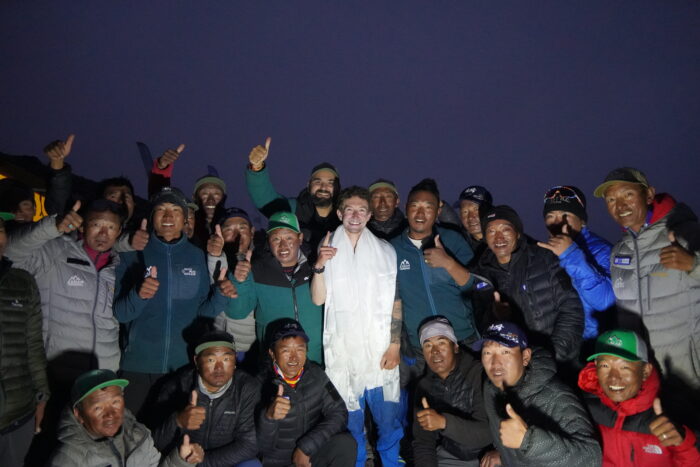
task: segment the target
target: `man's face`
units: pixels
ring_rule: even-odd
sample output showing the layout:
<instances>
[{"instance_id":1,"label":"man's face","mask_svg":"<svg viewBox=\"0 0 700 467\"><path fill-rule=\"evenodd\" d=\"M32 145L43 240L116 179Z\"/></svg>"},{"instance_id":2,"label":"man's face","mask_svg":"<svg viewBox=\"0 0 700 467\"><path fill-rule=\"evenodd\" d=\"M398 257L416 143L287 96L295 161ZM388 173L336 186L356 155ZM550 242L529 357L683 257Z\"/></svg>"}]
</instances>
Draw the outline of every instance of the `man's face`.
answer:
<instances>
[{"instance_id":1,"label":"man's face","mask_svg":"<svg viewBox=\"0 0 700 467\"><path fill-rule=\"evenodd\" d=\"M218 185L211 183L204 183L197 191L196 195L197 201L204 210L208 218L211 218L214 214L216 207L221 201L223 199L224 193L222 189Z\"/></svg>"},{"instance_id":2,"label":"man's face","mask_svg":"<svg viewBox=\"0 0 700 467\"><path fill-rule=\"evenodd\" d=\"M80 402L80 406L73 409L75 417L92 436L98 438L115 436L122 424L124 411L124 401L122 388L118 386L109 386L103 389L95 391Z\"/></svg>"},{"instance_id":3,"label":"man's face","mask_svg":"<svg viewBox=\"0 0 700 467\"><path fill-rule=\"evenodd\" d=\"M6 247L7 243L7 236L5 226L5 221L2 219L0 219L0 257L1 259L4 255L4 251Z\"/></svg>"},{"instance_id":4,"label":"man's face","mask_svg":"<svg viewBox=\"0 0 700 467\"><path fill-rule=\"evenodd\" d=\"M479 204L468 200L464 200L460 202L460 212L459 212L461 223L471 236L479 240L483 237L481 229L481 224L479 214Z\"/></svg>"},{"instance_id":5,"label":"man's face","mask_svg":"<svg viewBox=\"0 0 700 467\"><path fill-rule=\"evenodd\" d=\"M274 349L270 351L270 355L277 364L286 378L294 378L304 366L307 358L307 344L302 337L294 336L286 338L280 340L274 344Z\"/></svg>"},{"instance_id":6,"label":"man's face","mask_svg":"<svg viewBox=\"0 0 700 467\"><path fill-rule=\"evenodd\" d=\"M128 186L124 185L119 185L117 186L107 186L104 191L103 196L106 199L125 206L127 210L127 221L133 216L135 202L133 194Z\"/></svg>"},{"instance_id":7,"label":"man's face","mask_svg":"<svg viewBox=\"0 0 700 467\"><path fill-rule=\"evenodd\" d=\"M399 203L399 199L395 192L389 188L385 187L381 187L372 191L370 197L370 206L372 215L377 222L384 222L390 219L393 215Z\"/></svg>"},{"instance_id":8,"label":"man's face","mask_svg":"<svg viewBox=\"0 0 700 467\"><path fill-rule=\"evenodd\" d=\"M439 201L434 194L426 191L419 191L410 195L407 203L406 212L411 238L418 240L427 237L432 233L432 229L440 210Z\"/></svg>"},{"instance_id":9,"label":"man's face","mask_svg":"<svg viewBox=\"0 0 700 467\"><path fill-rule=\"evenodd\" d=\"M271 252L283 267L290 267L296 265L298 261L298 254L303 238L303 234L294 232L292 229L280 228L274 230L268 234L268 240Z\"/></svg>"},{"instance_id":10,"label":"man's face","mask_svg":"<svg viewBox=\"0 0 700 467\"><path fill-rule=\"evenodd\" d=\"M316 206L325 207L331 206L334 193L334 184L336 177L330 170L322 169L313 174L309 182L309 191Z\"/></svg>"},{"instance_id":11,"label":"man's face","mask_svg":"<svg viewBox=\"0 0 700 467\"><path fill-rule=\"evenodd\" d=\"M21 223L25 223L32 222L35 214L35 205L33 200L25 200L18 203L17 210L12 213L15 215L15 221Z\"/></svg>"},{"instance_id":12,"label":"man's face","mask_svg":"<svg viewBox=\"0 0 700 467\"><path fill-rule=\"evenodd\" d=\"M638 394L643 382L648 378L651 372L651 364L643 362L631 362L615 356L609 355L602 355L595 358L595 362L598 379L601 387L606 396L614 402L619 403L634 397Z\"/></svg>"},{"instance_id":13,"label":"man's face","mask_svg":"<svg viewBox=\"0 0 700 467\"><path fill-rule=\"evenodd\" d=\"M253 233L250 224L246 219L239 217L233 217L226 220L221 227L223 238L226 243L232 243L239 239L240 239L239 245L240 243L244 243L243 247L246 249L249 247L251 238Z\"/></svg>"},{"instance_id":14,"label":"man's face","mask_svg":"<svg viewBox=\"0 0 700 467\"><path fill-rule=\"evenodd\" d=\"M360 197L354 196L344 201L339 209L338 208L337 214L341 221L346 232L351 233L361 233L365 227L371 216L368 202Z\"/></svg>"},{"instance_id":15,"label":"man's face","mask_svg":"<svg viewBox=\"0 0 700 467\"><path fill-rule=\"evenodd\" d=\"M512 254L515 250L517 246L517 242L520 237L511 223L502 219L498 219L488 223L485 234L486 241L489 248L495 255L499 263L504 264L509 262Z\"/></svg>"},{"instance_id":16,"label":"man's face","mask_svg":"<svg viewBox=\"0 0 700 467\"><path fill-rule=\"evenodd\" d=\"M489 379L498 389L503 390L508 387L514 386L524 374L525 368L529 363L531 356L530 348L522 349L518 346L512 347L508 347L493 341L487 341L482 348L481 357L482 364Z\"/></svg>"},{"instance_id":17,"label":"man's face","mask_svg":"<svg viewBox=\"0 0 700 467\"><path fill-rule=\"evenodd\" d=\"M624 228L629 228L637 233L646 222L648 207L652 202L654 197L655 191L653 187L645 188L639 184L628 182L619 182L612 185L605 191L604 198L608 212L615 222Z\"/></svg>"},{"instance_id":18,"label":"man's face","mask_svg":"<svg viewBox=\"0 0 700 467\"><path fill-rule=\"evenodd\" d=\"M179 238L182 234L185 220L185 214L181 206L171 203L166 202L155 206L152 217L153 223L153 228L157 235L168 241Z\"/></svg>"},{"instance_id":19,"label":"man's face","mask_svg":"<svg viewBox=\"0 0 700 467\"><path fill-rule=\"evenodd\" d=\"M211 392L215 392L227 384L233 376L236 366L236 356L233 349L223 346L215 346L203 350L196 356L195 361L196 367L206 389Z\"/></svg>"},{"instance_id":20,"label":"man's face","mask_svg":"<svg viewBox=\"0 0 700 467\"><path fill-rule=\"evenodd\" d=\"M85 243L92 249L99 252L104 252L111 249L119 236L121 232L121 226L120 217L116 214L109 211L103 212L89 212L82 227L84 239Z\"/></svg>"},{"instance_id":21,"label":"man's face","mask_svg":"<svg viewBox=\"0 0 700 467\"><path fill-rule=\"evenodd\" d=\"M185 225L183 227L183 231L190 240L194 234L195 218L195 210L188 207L187 213L187 217Z\"/></svg>"},{"instance_id":22,"label":"man's face","mask_svg":"<svg viewBox=\"0 0 700 467\"><path fill-rule=\"evenodd\" d=\"M456 356L458 352L458 347L454 342L443 336L435 336L425 341L422 346L423 355L427 364L432 371L437 374L440 378L445 379L455 367L457 362Z\"/></svg>"},{"instance_id":23,"label":"man's face","mask_svg":"<svg viewBox=\"0 0 700 467\"><path fill-rule=\"evenodd\" d=\"M566 211L556 210L555 211L551 211L546 214L544 219L545 225L552 236L563 234L562 233L562 229L564 225L568 225L568 230L569 236L574 237L583 229L583 221L576 215Z\"/></svg>"}]
</instances>

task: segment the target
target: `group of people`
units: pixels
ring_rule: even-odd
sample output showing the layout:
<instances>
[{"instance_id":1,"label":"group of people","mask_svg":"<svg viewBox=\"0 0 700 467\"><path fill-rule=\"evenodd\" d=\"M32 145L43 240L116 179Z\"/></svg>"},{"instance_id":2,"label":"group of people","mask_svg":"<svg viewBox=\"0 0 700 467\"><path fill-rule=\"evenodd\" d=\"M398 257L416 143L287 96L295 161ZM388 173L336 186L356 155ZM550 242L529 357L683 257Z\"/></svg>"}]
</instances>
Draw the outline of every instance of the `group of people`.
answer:
<instances>
[{"instance_id":1,"label":"group of people","mask_svg":"<svg viewBox=\"0 0 700 467\"><path fill-rule=\"evenodd\" d=\"M331 163L318 163L297 198L277 193L268 166L271 138L250 151L244 180L254 205L269 221L265 229L256 231L247 212L227 203L227 183L214 173L197 179L190 199L170 182L185 145L167 150L152 163L147 206L139 206L131 181L122 177L103 179L93 197L75 193L68 157L73 153L74 135L46 146L49 167L44 218L33 223L34 192L16 180L0 180L0 455L4 465L47 465L364 466L370 458L378 465L455 466L589 466L700 465L696 434L700 418L700 226L690 208L655 190L643 173L630 167L612 170L594 191L624 234L615 246L589 230L585 192L572 185L557 185L546 190L541 206L549 238L541 243L526 234L519 214L479 185L465 187L454 204L444 200L434 179L424 178L410 189L402 212L399 191L390 179L341 189L339 173Z\"/></svg>"}]
</instances>

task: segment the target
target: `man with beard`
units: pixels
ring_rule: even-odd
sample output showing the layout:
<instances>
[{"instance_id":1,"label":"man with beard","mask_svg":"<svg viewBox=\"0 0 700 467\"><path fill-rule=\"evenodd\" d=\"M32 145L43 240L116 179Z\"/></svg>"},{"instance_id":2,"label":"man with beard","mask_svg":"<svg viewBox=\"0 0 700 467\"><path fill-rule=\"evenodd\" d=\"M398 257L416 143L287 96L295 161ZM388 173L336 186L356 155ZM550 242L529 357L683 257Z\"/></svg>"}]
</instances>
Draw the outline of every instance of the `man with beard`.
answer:
<instances>
[{"instance_id":1,"label":"man with beard","mask_svg":"<svg viewBox=\"0 0 700 467\"><path fill-rule=\"evenodd\" d=\"M157 403L169 408L167 418L154 432L153 436L156 447L162 452L168 452L176 446L183 435L188 433L192 442L198 443L204 449L205 459L201 466L221 466L252 467L262 465L255 458L258 450L255 433L254 410L259 397L259 386L257 381L236 367L236 348L233 336L223 331L210 331L201 337L194 351L194 368L187 366L179 371L162 386Z\"/></svg>"},{"instance_id":2,"label":"man with beard","mask_svg":"<svg viewBox=\"0 0 700 467\"><path fill-rule=\"evenodd\" d=\"M276 192L270 178L266 165L271 140L268 136L264 146L259 145L252 149L249 155L249 165L246 171L246 182L248 190L254 205L264 215L269 218L274 213L283 211L295 213L304 236L304 252L311 261L315 260L318 246L327 232L335 230L340 223L334 211L334 204L340 189L340 183L338 174L334 166L326 162L316 165L312 170L308 184L299 194L296 198L288 198Z\"/></svg>"},{"instance_id":3,"label":"man with beard","mask_svg":"<svg viewBox=\"0 0 700 467\"><path fill-rule=\"evenodd\" d=\"M371 232L376 236L387 241L401 233L407 227L407 222L403 213L398 207L400 201L398 191L395 184L392 181L380 178L371 184L368 189L370 194L370 208L372 213L372 217L367 225Z\"/></svg>"}]
</instances>

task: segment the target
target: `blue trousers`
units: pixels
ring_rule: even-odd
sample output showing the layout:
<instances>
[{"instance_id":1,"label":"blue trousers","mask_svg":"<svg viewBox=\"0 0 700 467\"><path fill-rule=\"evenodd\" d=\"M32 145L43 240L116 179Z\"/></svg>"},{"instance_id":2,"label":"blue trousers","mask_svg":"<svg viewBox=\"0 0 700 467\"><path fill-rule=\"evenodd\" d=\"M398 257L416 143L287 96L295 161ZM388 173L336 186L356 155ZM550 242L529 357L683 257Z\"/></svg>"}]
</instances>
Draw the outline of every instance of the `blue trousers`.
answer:
<instances>
[{"instance_id":1,"label":"blue trousers","mask_svg":"<svg viewBox=\"0 0 700 467\"><path fill-rule=\"evenodd\" d=\"M384 401L382 387L370 389L366 389L360 400L360 410L349 411L348 422L348 428L357 443L357 456L356 467L364 467L366 459L366 446L364 426L364 410L368 404L378 431L377 449L384 467L394 467L399 466L399 455L400 441L403 435L401 403Z\"/></svg>"}]
</instances>

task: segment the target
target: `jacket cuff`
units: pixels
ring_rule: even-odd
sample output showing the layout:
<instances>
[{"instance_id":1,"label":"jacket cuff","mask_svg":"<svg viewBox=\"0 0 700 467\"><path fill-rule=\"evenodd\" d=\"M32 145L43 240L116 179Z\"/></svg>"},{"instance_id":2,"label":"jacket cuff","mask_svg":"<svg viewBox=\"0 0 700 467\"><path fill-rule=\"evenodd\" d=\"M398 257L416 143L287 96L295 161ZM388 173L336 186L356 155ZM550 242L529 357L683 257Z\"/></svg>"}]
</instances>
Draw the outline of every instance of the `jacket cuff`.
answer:
<instances>
[{"instance_id":1,"label":"jacket cuff","mask_svg":"<svg viewBox=\"0 0 700 467\"><path fill-rule=\"evenodd\" d=\"M175 164L170 164L164 169L160 169L158 166L158 158L157 158L153 161L153 165L150 173L160 175L167 178L172 178L173 166Z\"/></svg>"}]
</instances>

